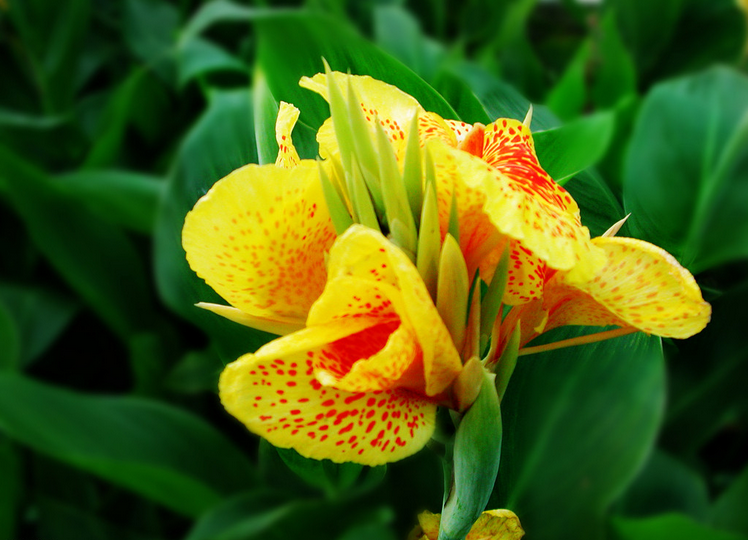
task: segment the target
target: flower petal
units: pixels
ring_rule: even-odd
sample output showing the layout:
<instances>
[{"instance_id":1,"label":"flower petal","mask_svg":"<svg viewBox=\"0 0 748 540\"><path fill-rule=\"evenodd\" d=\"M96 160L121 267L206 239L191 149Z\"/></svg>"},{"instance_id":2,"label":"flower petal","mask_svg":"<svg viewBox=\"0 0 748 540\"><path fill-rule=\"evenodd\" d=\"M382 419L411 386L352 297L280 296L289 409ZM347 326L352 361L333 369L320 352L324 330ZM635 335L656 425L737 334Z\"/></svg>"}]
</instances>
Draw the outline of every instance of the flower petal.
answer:
<instances>
[{"instance_id":1,"label":"flower petal","mask_svg":"<svg viewBox=\"0 0 748 540\"><path fill-rule=\"evenodd\" d=\"M701 331L710 320L711 308L703 299L693 276L669 254L657 246L635 239L614 237L610 238L600 237L592 241L605 252L607 263L592 280L580 283L572 279L565 273L558 273L548 284L545 305L550 311L548 329L566 324L589 325L607 325L630 326L651 334L684 339Z\"/></svg>"},{"instance_id":2,"label":"flower petal","mask_svg":"<svg viewBox=\"0 0 748 540\"><path fill-rule=\"evenodd\" d=\"M291 134L299 116L299 109L288 103L281 101L275 127L276 139L279 149L275 164L280 167L287 168L292 168L297 166L300 162L299 156L293 144Z\"/></svg>"},{"instance_id":3,"label":"flower petal","mask_svg":"<svg viewBox=\"0 0 748 540\"><path fill-rule=\"evenodd\" d=\"M579 280L590 279L604 262L602 255L591 243L588 229L581 225L578 206L571 196L541 168L536 157L532 137L528 128L516 120L500 119L485 128L484 137L483 158L495 171L494 180L486 184L487 203L485 209L501 232L519 241L550 267L559 270L572 270Z\"/></svg>"},{"instance_id":4,"label":"flower petal","mask_svg":"<svg viewBox=\"0 0 748 540\"><path fill-rule=\"evenodd\" d=\"M423 281L414 265L400 249L385 238L381 233L360 225L353 225L336 242L330 251L328 285L319 302L314 305L309 316L309 324L327 321L335 311L334 306L338 284L343 284L350 278L361 280L365 285L358 294L362 299L366 289L377 286L381 291L382 299L371 300L367 303L388 300L407 330L412 332L422 352L423 371L426 395L433 396L443 391L460 372L462 364L449 333L437 311Z\"/></svg>"},{"instance_id":5,"label":"flower petal","mask_svg":"<svg viewBox=\"0 0 748 540\"><path fill-rule=\"evenodd\" d=\"M221 376L219 385L221 400L226 409L246 425L249 430L266 438L273 445L284 448L293 448L306 457L341 462L351 461L372 466L401 459L419 451L429 439L434 429L436 405L406 390L398 389L367 393L352 393L323 386L314 376L313 351L291 350L283 352L283 342L292 336L286 336L262 348L255 354L249 354L228 365Z\"/></svg>"},{"instance_id":6,"label":"flower petal","mask_svg":"<svg viewBox=\"0 0 748 540\"><path fill-rule=\"evenodd\" d=\"M210 303L200 302L195 306L205 309L239 324L263 331L279 335L285 335L294 332L303 328L305 326L297 319L290 319L276 318L272 319L254 316L244 312L234 307Z\"/></svg>"},{"instance_id":7,"label":"flower petal","mask_svg":"<svg viewBox=\"0 0 748 540\"><path fill-rule=\"evenodd\" d=\"M249 165L235 171L215 184L186 217L182 240L190 267L233 306L255 317L304 323L309 308L323 290L326 277L324 262L325 253L335 239L335 233L324 200L316 162L304 161L295 169L284 169L271 165L263 166Z\"/></svg>"},{"instance_id":8,"label":"flower petal","mask_svg":"<svg viewBox=\"0 0 748 540\"><path fill-rule=\"evenodd\" d=\"M518 540L524 536L524 532L520 524L519 518L511 510L499 509L484 511L472 527L465 540ZM409 538L415 540L438 540L441 515L425 511L418 516L419 524Z\"/></svg>"}]
</instances>

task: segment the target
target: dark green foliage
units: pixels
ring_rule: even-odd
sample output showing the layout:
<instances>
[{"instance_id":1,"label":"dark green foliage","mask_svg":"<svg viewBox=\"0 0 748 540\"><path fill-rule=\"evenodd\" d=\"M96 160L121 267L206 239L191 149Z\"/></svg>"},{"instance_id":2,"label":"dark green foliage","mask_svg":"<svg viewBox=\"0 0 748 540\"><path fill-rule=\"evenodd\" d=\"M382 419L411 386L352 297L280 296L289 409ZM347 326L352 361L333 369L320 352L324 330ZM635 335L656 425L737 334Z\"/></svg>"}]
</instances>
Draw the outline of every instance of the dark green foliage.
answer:
<instances>
[{"instance_id":1,"label":"dark green foliage","mask_svg":"<svg viewBox=\"0 0 748 540\"><path fill-rule=\"evenodd\" d=\"M606 0L599 5L525 0L296 1L0 0L0 419L0 539L203 540L307 538L325 540L387 540L406 537L421 510L440 511L442 478L439 460L429 449L400 463L374 468L305 459L292 450L278 450L250 435L218 403L215 384L224 364L273 338L194 308L196 301L221 301L188 267L180 242L184 216L215 181L245 163L275 161L274 119L281 100L293 103L303 111L293 139L303 158L317 156L316 130L330 113L322 98L298 86L299 78L323 71L323 56L335 70L375 76L415 96L426 109L450 118L486 123L501 116L523 119L533 100L532 127L541 164L573 194L594 237L631 211L622 233L663 246L693 272L713 307L713 320L703 333L681 343L637 334L606 342L520 358L501 405L503 428L501 466L488 506L516 510L531 539L734 540L748 539L748 339L748 95L746 15L734 0ZM459 474L481 475L462 454ZM460 485L459 501L485 499ZM577 328L554 331L556 340L580 334Z\"/></svg>"}]
</instances>

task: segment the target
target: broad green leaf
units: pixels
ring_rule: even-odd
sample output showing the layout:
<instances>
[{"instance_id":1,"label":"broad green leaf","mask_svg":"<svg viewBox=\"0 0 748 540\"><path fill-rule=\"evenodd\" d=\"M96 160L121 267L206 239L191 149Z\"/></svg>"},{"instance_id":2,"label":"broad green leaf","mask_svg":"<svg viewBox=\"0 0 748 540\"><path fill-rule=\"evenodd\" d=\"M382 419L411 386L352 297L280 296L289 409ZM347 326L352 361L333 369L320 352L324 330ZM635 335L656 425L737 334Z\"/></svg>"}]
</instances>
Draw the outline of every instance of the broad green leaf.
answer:
<instances>
[{"instance_id":1,"label":"broad green leaf","mask_svg":"<svg viewBox=\"0 0 748 540\"><path fill-rule=\"evenodd\" d=\"M226 495L253 484L254 474L246 458L219 433L206 423L188 413L164 404L137 398L84 395L46 385L18 375L0 374L0 429L8 436L40 452L90 472L186 515L193 516L203 511Z\"/></svg>"},{"instance_id":2,"label":"broad green leaf","mask_svg":"<svg viewBox=\"0 0 748 540\"><path fill-rule=\"evenodd\" d=\"M591 89L592 102L599 108L607 108L615 106L623 99L637 93L637 80L636 69L633 59L623 43L615 19L615 14L611 10L603 19L601 23L599 42L599 56L594 79Z\"/></svg>"},{"instance_id":3,"label":"broad green leaf","mask_svg":"<svg viewBox=\"0 0 748 540\"><path fill-rule=\"evenodd\" d=\"M575 537L594 540L602 537L606 509L633 478L652 447L662 418L665 394L664 362L659 338L635 334L602 342L523 357L518 362L502 404L504 424L504 441L501 467L494 495L489 503L489 508L509 508L519 516L525 529L538 540L564 538L571 530ZM533 343L562 340L600 329L562 328L545 334Z\"/></svg>"},{"instance_id":4,"label":"broad green leaf","mask_svg":"<svg viewBox=\"0 0 748 540\"><path fill-rule=\"evenodd\" d=\"M174 66L170 54L176 39L179 23L179 12L177 8L165 0L125 0L124 5L122 27L125 42L132 53L140 60L159 73L167 82L172 80L174 75Z\"/></svg>"},{"instance_id":5,"label":"broad green leaf","mask_svg":"<svg viewBox=\"0 0 748 540\"><path fill-rule=\"evenodd\" d=\"M225 22L247 22L253 17L261 11L227 0L214 0L203 5L189 20L183 27L179 36L179 42L182 46L190 41L194 39L207 29L215 24Z\"/></svg>"},{"instance_id":6,"label":"broad green leaf","mask_svg":"<svg viewBox=\"0 0 748 540\"><path fill-rule=\"evenodd\" d=\"M587 102L587 92L586 88L587 76L587 66L592 50L592 42L589 38L583 43L567 66L559 82L551 89L546 100L547 106L561 118L568 120L578 117L582 112Z\"/></svg>"},{"instance_id":7,"label":"broad green leaf","mask_svg":"<svg viewBox=\"0 0 748 540\"><path fill-rule=\"evenodd\" d=\"M153 176L129 171L107 170L81 170L57 177L56 182L58 188L84 204L104 219L132 230L151 235L155 222L157 207L164 185L163 179Z\"/></svg>"},{"instance_id":8,"label":"broad green leaf","mask_svg":"<svg viewBox=\"0 0 748 540\"><path fill-rule=\"evenodd\" d=\"M224 361L234 360L238 355L255 349L267 339L266 335L239 325L195 307L197 301L226 303L189 269L181 243L181 233L185 216L201 196L205 194L214 183L232 171L248 163L257 162L253 125L252 94L246 87L234 90L212 92L207 110L193 127L181 145L165 189L158 214L155 235L155 257L156 281L161 298L170 308L208 332L213 337Z\"/></svg>"},{"instance_id":9,"label":"broad green leaf","mask_svg":"<svg viewBox=\"0 0 748 540\"><path fill-rule=\"evenodd\" d=\"M198 520L184 540L242 540L259 537L277 527L279 522L293 516L295 510L299 507L299 503L280 493L266 488L262 488L241 494L228 499L213 507Z\"/></svg>"},{"instance_id":10,"label":"broad green leaf","mask_svg":"<svg viewBox=\"0 0 748 540\"><path fill-rule=\"evenodd\" d=\"M287 11L265 14L254 18L254 25L259 37L258 60L267 78L268 84L276 99L293 103L301 109L301 121L315 129L330 115L321 98L297 85L302 75L311 76L324 71L321 58L325 58L333 70L370 76L396 86L417 99L426 110L434 112L446 118L457 118L456 114L445 100L432 88L406 67L363 38L342 21L317 14Z\"/></svg>"},{"instance_id":11,"label":"broad green leaf","mask_svg":"<svg viewBox=\"0 0 748 540\"><path fill-rule=\"evenodd\" d=\"M670 368L671 376L669 405L662 440L663 446L672 452L689 458L695 455L718 431L734 421L735 414L741 411L748 411L748 397L745 391L745 382L748 378L748 343L745 338L745 311L748 304L748 282L725 291L723 295L711 301L713 312L711 321L704 331L684 342L679 342L680 353L673 359Z\"/></svg>"},{"instance_id":12,"label":"broad green leaf","mask_svg":"<svg viewBox=\"0 0 748 540\"><path fill-rule=\"evenodd\" d=\"M23 492L22 465L14 445L0 434L0 476L3 480L0 484L0 501L4 501L0 506L0 540L12 540L17 538L16 534L22 493Z\"/></svg>"},{"instance_id":13,"label":"broad green leaf","mask_svg":"<svg viewBox=\"0 0 748 540\"><path fill-rule=\"evenodd\" d=\"M602 112L570 123L558 128L539 132L533 134L539 161L544 169L550 174L553 179L562 184L568 179L583 170L593 165L602 158L607 150L613 134L615 119L615 115L610 112Z\"/></svg>"},{"instance_id":14,"label":"broad green leaf","mask_svg":"<svg viewBox=\"0 0 748 540\"><path fill-rule=\"evenodd\" d=\"M462 63L453 68L453 73L469 87L483 105L490 119L505 118L524 119L529 109L531 102L519 93L515 88L474 64ZM561 121L545 106L533 104L533 115L531 125L532 131L548 130L559 126Z\"/></svg>"},{"instance_id":15,"label":"broad green leaf","mask_svg":"<svg viewBox=\"0 0 748 540\"><path fill-rule=\"evenodd\" d=\"M473 124L477 122L488 124L494 119L490 118L486 110L467 83L452 73L447 71L440 71L433 82L434 88L441 93L454 108L463 121Z\"/></svg>"},{"instance_id":16,"label":"broad green leaf","mask_svg":"<svg viewBox=\"0 0 748 540\"><path fill-rule=\"evenodd\" d=\"M484 510L491 494L499 467L502 443L502 417L493 377L484 371L481 390L476 400L461 420L456 433L454 443L453 488L446 499L442 511L439 540L462 540Z\"/></svg>"},{"instance_id":17,"label":"broad green leaf","mask_svg":"<svg viewBox=\"0 0 748 540\"><path fill-rule=\"evenodd\" d=\"M223 48L211 41L198 36L182 43L176 53L176 57L178 72L178 82L180 87L184 87L190 81L207 73L222 71L228 71L246 74L249 69L239 58L229 53Z\"/></svg>"},{"instance_id":18,"label":"broad green leaf","mask_svg":"<svg viewBox=\"0 0 748 540\"><path fill-rule=\"evenodd\" d=\"M580 209L582 223L590 229L591 235L593 237L602 235L612 224L624 217L623 211L618 201L608 186L593 169L587 169L564 183L564 187L572 196L577 203ZM624 233L619 235L626 236Z\"/></svg>"},{"instance_id":19,"label":"broad green leaf","mask_svg":"<svg viewBox=\"0 0 748 540\"><path fill-rule=\"evenodd\" d=\"M18 367L27 366L43 353L62 333L79 310L79 304L73 300L56 292L40 287L33 287L0 283L0 301L4 303L18 331L19 362ZM5 341L0 338L0 344Z\"/></svg>"},{"instance_id":20,"label":"broad green leaf","mask_svg":"<svg viewBox=\"0 0 748 540\"><path fill-rule=\"evenodd\" d=\"M169 390L184 394L195 394L203 392L214 392L218 385L218 379L223 366L217 356L211 351L190 351L179 360L165 376L164 383Z\"/></svg>"},{"instance_id":21,"label":"broad green leaf","mask_svg":"<svg viewBox=\"0 0 748 540\"><path fill-rule=\"evenodd\" d=\"M147 277L142 261L130 241L119 228L97 218L78 202L60 190L43 172L16 157L5 148L0 147L0 174L9 186L10 199L29 231L36 245L73 289L122 337L148 324L154 314L147 285Z\"/></svg>"},{"instance_id":22,"label":"broad green leaf","mask_svg":"<svg viewBox=\"0 0 748 540\"><path fill-rule=\"evenodd\" d=\"M24 51L34 69L34 80L42 110L46 113L64 112L71 108L77 87L78 81L75 75L79 66L80 55L83 49L90 25L92 8L90 0L72 0L63 4L39 0L28 0L21 3L16 3L6 12L19 33Z\"/></svg>"},{"instance_id":23,"label":"broad green leaf","mask_svg":"<svg viewBox=\"0 0 748 540\"><path fill-rule=\"evenodd\" d=\"M613 522L614 540L745 540L746 536L739 535L711 528L680 514L666 514L659 516L640 519L631 519L615 518Z\"/></svg>"},{"instance_id":24,"label":"broad green leaf","mask_svg":"<svg viewBox=\"0 0 748 540\"><path fill-rule=\"evenodd\" d=\"M712 508L709 522L714 526L721 529L739 533L748 537L748 515L745 511L748 506L748 467L746 467L733 481L729 488L716 500Z\"/></svg>"},{"instance_id":25,"label":"broad green leaf","mask_svg":"<svg viewBox=\"0 0 748 540\"><path fill-rule=\"evenodd\" d=\"M0 371L9 371L18 369L21 363L21 340L20 331L10 311L3 301L0 301Z\"/></svg>"},{"instance_id":26,"label":"broad green leaf","mask_svg":"<svg viewBox=\"0 0 748 540\"><path fill-rule=\"evenodd\" d=\"M433 81L440 64L444 60L445 54L444 48L436 42L425 37L416 18L401 6L395 5L380 5L374 7L374 34L377 45L407 66L426 81Z\"/></svg>"},{"instance_id":27,"label":"broad green leaf","mask_svg":"<svg viewBox=\"0 0 748 540\"><path fill-rule=\"evenodd\" d=\"M627 211L632 213L631 226L637 236L663 247L694 273L734 260L748 258L748 220L744 219L748 196L748 76L725 68L714 68L704 72L658 85L644 100L630 144L624 177L624 202Z\"/></svg>"},{"instance_id":28,"label":"broad green leaf","mask_svg":"<svg viewBox=\"0 0 748 540\"><path fill-rule=\"evenodd\" d=\"M709 497L705 480L695 471L679 460L658 449L649 458L647 462L616 506L617 513L627 517L645 517L672 512L678 512L700 521L706 517L709 505Z\"/></svg>"}]
</instances>

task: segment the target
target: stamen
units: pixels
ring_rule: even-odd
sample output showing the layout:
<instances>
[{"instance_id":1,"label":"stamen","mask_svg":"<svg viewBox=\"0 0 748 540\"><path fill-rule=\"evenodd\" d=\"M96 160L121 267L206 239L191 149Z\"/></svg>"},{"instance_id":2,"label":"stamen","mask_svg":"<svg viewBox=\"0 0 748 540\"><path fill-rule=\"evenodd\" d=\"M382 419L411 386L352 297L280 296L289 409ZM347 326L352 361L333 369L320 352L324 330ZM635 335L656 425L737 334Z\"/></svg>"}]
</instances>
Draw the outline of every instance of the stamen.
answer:
<instances>
[{"instance_id":1,"label":"stamen","mask_svg":"<svg viewBox=\"0 0 748 540\"><path fill-rule=\"evenodd\" d=\"M593 343L622 336L639 331L635 328L629 327L627 328L621 328L569 339L538 346L522 348L519 352L519 356L539 353L568 347Z\"/></svg>"}]
</instances>

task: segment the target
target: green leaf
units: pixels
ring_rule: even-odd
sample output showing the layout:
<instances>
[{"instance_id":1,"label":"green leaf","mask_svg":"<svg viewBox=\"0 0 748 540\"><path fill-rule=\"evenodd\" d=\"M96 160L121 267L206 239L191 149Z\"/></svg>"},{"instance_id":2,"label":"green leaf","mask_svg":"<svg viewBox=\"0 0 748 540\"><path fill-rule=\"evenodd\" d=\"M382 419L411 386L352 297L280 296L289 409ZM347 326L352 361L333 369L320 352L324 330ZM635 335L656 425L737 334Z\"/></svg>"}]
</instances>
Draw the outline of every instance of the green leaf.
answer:
<instances>
[{"instance_id":1,"label":"green leaf","mask_svg":"<svg viewBox=\"0 0 748 540\"><path fill-rule=\"evenodd\" d=\"M567 120L578 117L582 113L587 101L587 92L586 88L587 74L587 66L592 50L592 42L589 38L583 43L567 66L559 82L551 89L546 100L547 106L560 117Z\"/></svg>"},{"instance_id":2,"label":"green leaf","mask_svg":"<svg viewBox=\"0 0 748 540\"><path fill-rule=\"evenodd\" d=\"M0 374L0 428L8 436L40 452L90 472L186 515L195 516L217 502L223 496L251 485L254 475L249 463L223 436L201 420L185 412L161 403L130 397L114 397L83 395L43 384L17 375Z\"/></svg>"},{"instance_id":3,"label":"green leaf","mask_svg":"<svg viewBox=\"0 0 748 540\"><path fill-rule=\"evenodd\" d=\"M211 94L208 108L191 130L181 145L161 202L155 232L155 257L156 281L161 298L172 309L185 318L194 322L211 335L223 358L227 361L256 348L267 339L267 335L242 326L195 307L199 301L221 303L225 302L190 269L181 245L181 232L186 214L214 183L232 171L246 164L257 162L256 147L253 125L252 94L246 87L234 90L215 91Z\"/></svg>"},{"instance_id":4,"label":"green leaf","mask_svg":"<svg viewBox=\"0 0 748 540\"><path fill-rule=\"evenodd\" d=\"M184 540L243 540L257 537L264 533L274 530L281 521L293 516L294 512L298 507L299 503L291 500L286 496L266 488L262 488L230 498L213 507L198 520Z\"/></svg>"},{"instance_id":5,"label":"green leaf","mask_svg":"<svg viewBox=\"0 0 748 540\"><path fill-rule=\"evenodd\" d=\"M28 56L28 61L43 110L47 113L67 111L71 108L79 80L75 75L79 66L80 55L84 47L91 20L91 0L72 0L64 4L38 0L29 0L22 3L14 3L7 13L21 37L24 54Z\"/></svg>"},{"instance_id":6,"label":"green leaf","mask_svg":"<svg viewBox=\"0 0 748 540\"><path fill-rule=\"evenodd\" d=\"M745 391L745 382L748 377L748 342L745 338L745 310L748 303L748 282L726 290L722 296L711 301L713 312L711 321L704 331L682 343L679 354L671 364L671 394L662 441L664 446L672 452L687 457L694 456L721 429L733 422L735 415L741 411L748 411L748 398ZM705 358L720 359L716 362L704 362Z\"/></svg>"},{"instance_id":7,"label":"green leaf","mask_svg":"<svg viewBox=\"0 0 748 540\"><path fill-rule=\"evenodd\" d=\"M633 213L630 225L636 236L663 247L694 273L734 260L748 257L748 221L743 219L748 200L748 76L725 68L714 68L699 74L663 83L655 88L644 101L633 133L624 176L624 201L627 211Z\"/></svg>"},{"instance_id":8,"label":"green leaf","mask_svg":"<svg viewBox=\"0 0 748 540\"><path fill-rule=\"evenodd\" d=\"M79 308L78 303L56 292L39 287L29 287L0 283L0 298L7 308L8 313L18 330L19 362L18 366L23 367L28 365L45 352L48 347L59 337L77 313ZM0 338L0 344L5 341Z\"/></svg>"},{"instance_id":9,"label":"green leaf","mask_svg":"<svg viewBox=\"0 0 748 540\"><path fill-rule=\"evenodd\" d=\"M439 67L445 56L444 48L436 42L425 37L416 18L400 5L379 5L374 7L374 34L377 45L414 71L426 81L432 81ZM448 99L451 104L455 103Z\"/></svg>"},{"instance_id":10,"label":"green leaf","mask_svg":"<svg viewBox=\"0 0 748 540\"><path fill-rule=\"evenodd\" d=\"M647 517L662 513L678 512L700 521L706 517L709 505L709 497L705 481L698 473L676 458L658 449L651 456L634 481L629 487L617 505L617 512L627 517Z\"/></svg>"},{"instance_id":11,"label":"green leaf","mask_svg":"<svg viewBox=\"0 0 748 540\"><path fill-rule=\"evenodd\" d=\"M651 450L662 418L665 395L664 362L659 338L635 334L606 341L523 357L518 362L502 404L504 423L504 449L497 487L489 504L489 508L510 508L521 518L523 526L538 540L563 538L572 530L576 537L594 540L602 537L606 508L632 479ZM598 329L563 328L549 332L533 343L555 341L578 336Z\"/></svg>"},{"instance_id":12,"label":"green leaf","mask_svg":"<svg viewBox=\"0 0 748 540\"><path fill-rule=\"evenodd\" d=\"M124 5L124 15L122 23L122 29L126 44L135 56L155 70L169 82L174 76L174 66L168 57L174 44L179 24L179 12L177 8L164 0L125 0Z\"/></svg>"},{"instance_id":13,"label":"green leaf","mask_svg":"<svg viewBox=\"0 0 748 540\"><path fill-rule=\"evenodd\" d=\"M491 494L499 467L502 443L502 417L494 383L494 377L484 372L481 390L476 400L461 420L456 432L454 444L454 454L453 488L443 506L440 527L439 540L462 540L484 510Z\"/></svg>"},{"instance_id":14,"label":"green leaf","mask_svg":"<svg viewBox=\"0 0 748 540\"><path fill-rule=\"evenodd\" d=\"M577 203L580 209L582 223L589 228L593 237L602 235L611 225L624 217L623 209L609 187L593 169L588 169L568 180L563 187L569 192Z\"/></svg>"},{"instance_id":15,"label":"green leaf","mask_svg":"<svg viewBox=\"0 0 748 540\"><path fill-rule=\"evenodd\" d=\"M730 486L715 502L711 511L710 522L715 527L744 535L748 537L748 516L745 511L748 506L748 467L746 467L734 480Z\"/></svg>"},{"instance_id":16,"label":"green leaf","mask_svg":"<svg viewBox=\"0 0 748 540\"><path fill-rule=\"evenodd\" d=\"M179 37L180 44L183 45L194 39L207 29L216 23L227 22L247 22L261 10L251 8L226 0L214 0L203 5L190 19L184 26Z\"/></svg>"},{"instance_id":17,"label":"green leaf","mask_svg":"<svg viewBox=\"0 0 748 540\"><path fill-rule=\"evenodd\" d=\"M275 448L278 454L286 465L309 485L319 489L330 498L338 498L351 489L359 478L366 476L377 470L385 471L387 467L379 467L370 469L354 463L345 463L337 464L327 460L316 460L303 457L292 449ZM374 473L375 477L379 473Z\"/></svg>"},{"instance_id":18,"label":"green leaf","mask_svg":"<svg viewBox=\"0 0 748 540\"><path fill-rule=\"evenodd\" d=\"M540 164L553 179L562 184L568 179L583 170L593 165L603 157L607 150L612 137L615 123L615 115L611 112L603 112L574 121L559 128L533 133L536 150Z\"/></svg>"},{"instance_id":19,"label":"green leaf","mask_svg":"<svg viewBox=\"0 0 748 540\"><path fill-rule=\"evenodd\" d=\"M20 332L12 315L4 302L0 302L0 371L9 370L16 370L21 363L20 342Z\"/></svg>"},{"instance_id":20,"label":"green leaf","mask_svg":"<svg viewBox=\"0 0 748 540\"><path fill-rule=\"evenodd\" d=\"M463 80L482 103L490 119L505 118L511 118L523 120L531 104L529 100L520 94L515 88L499 79L476 65L468 63L463 63L453 67L453 72L459 79ZM560 126L560 121L547 107L540 105L533 105L533 116L531 124L532 131L547 130Z\"/></svg>"},{"instance_id":21,"label":"green leaf","mask_svg":"<svg viewBox=\"0 0 748 540\"><path fill-rule=\"evenodd\" d=\"M15 448L10 441L0 436L0 476L3 480L0 484L0 501L4 501L0 508L0 540L12 540L17 538L16 531L23 488L21 462Z\"/></svg>"},{"instance_id":22,"label":"green leaf","mask_svg":"<svg viewBox=\"0 0 748 540\"><path fill-rule=\"evenodd\" d=\"M685 516L677 514L666 514L659 516L641 519L625 519L617 518L613 520L613 528L616 540L746 540L744 536L713 529L699 523Z\"/></svg>"},{"instance_id":23,"label":"green leaf","mask_svg":"<svg viewBox=\"0 0 748 540\"><path fill-rule=\"evenodd\" d=\"M82 202L94 212L111 222L142 233L151 234L154 226L158 203L164 186L163 179L154 176L128 171L106 170L97 171L91 170L81 170L58 177L56 183L59 190Z\"/></svg>"},{"instance_id":24,"label":"green leaf","mask_svg":"<svg viewBox=\"0 0 748 540\"><path fill-rule=\"evenodd\" d=\"M0 175L8 183L10 199L26 225L36 245L63 277L107 323L119 336L126 336L149 323L153 310L148 290L145 268L138 254L130 241L119 228L97 218L78 202L64 193L40 171L33 166L21 160L4 148L0 147ZM122 287L123 281L128 287Z\"/></svg>"},{"instance_id":25,"label":"green leaf","mask_svg":"<svg viewBox=\"0 0 748 540\"><path fill-rule=\"evenodd\" d=\"M183 87L192 80L208 73L226 71L246 74L249 69L241 60L213 42L198 36L182 43L176 53L179 86Z\"/></svg>"},{"instance_id":26,"label":"green leaf","mask_svg":"<svg viewBox=\"0 0 748 540\"><path fill-rule=\"evenodd\" d=\"M371 76L376 79L395 85L418 100L426 110L435 112L446 118L457 118L456 114L445 100L432 88L406 67L364 39L342 21L317 14L290 11L269 13L253 18L259 39L259 60L273 94L277 99L293 103L301 109L301 120L316 130L329 115L320 97L298 86L301 75L311 76L323 71L322 58L326 59L333 70Z\"/></svg>"}]
</instances>

